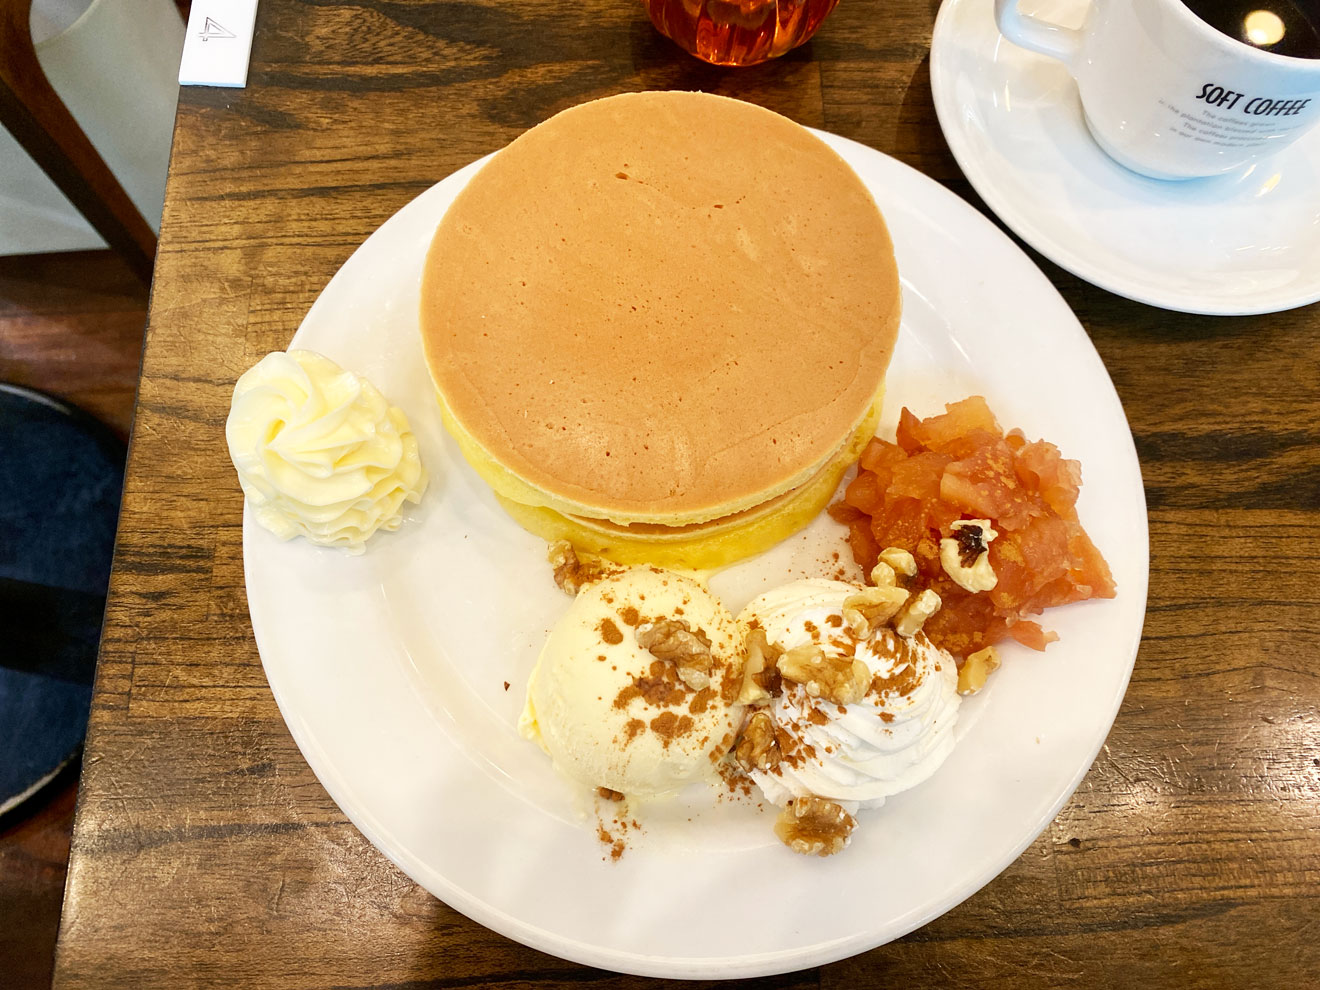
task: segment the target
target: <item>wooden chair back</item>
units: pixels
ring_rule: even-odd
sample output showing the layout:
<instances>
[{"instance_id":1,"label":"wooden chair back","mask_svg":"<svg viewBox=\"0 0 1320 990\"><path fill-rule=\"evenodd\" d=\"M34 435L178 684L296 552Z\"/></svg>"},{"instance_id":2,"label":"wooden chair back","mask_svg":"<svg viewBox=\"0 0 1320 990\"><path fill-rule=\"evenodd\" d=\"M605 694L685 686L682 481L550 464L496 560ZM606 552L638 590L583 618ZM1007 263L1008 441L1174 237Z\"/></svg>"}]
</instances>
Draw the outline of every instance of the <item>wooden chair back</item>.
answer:
<instances>
[{"instance_id":1,"label":"wooden chair back","mask_svg":"<svg viewBox=\"0 0 1320 990\"><path fill-rule=\"evenodd\" d=\"M4 126L102 237L145 282L150 282L157 245L155 234L49 82L37 58L30 27L32 0L0 0L0 125Z\"/></svg>"}]
</instances>

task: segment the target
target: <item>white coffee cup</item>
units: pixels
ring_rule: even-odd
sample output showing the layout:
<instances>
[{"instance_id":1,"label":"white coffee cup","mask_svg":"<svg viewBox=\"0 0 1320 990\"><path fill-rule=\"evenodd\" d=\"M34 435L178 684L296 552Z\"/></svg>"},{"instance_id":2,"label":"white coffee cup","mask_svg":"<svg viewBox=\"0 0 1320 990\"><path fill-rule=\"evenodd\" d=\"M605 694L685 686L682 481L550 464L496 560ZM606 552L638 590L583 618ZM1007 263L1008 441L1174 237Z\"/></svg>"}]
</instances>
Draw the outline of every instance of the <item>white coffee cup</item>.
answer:
<instances>
[{"instance_id":1,"label":"white coffee cup","mask_svg":"<svg viewBox=\"0 0 1320 990\"><path fill-rule=\"evenodd\" d=\"M1320 120L1320 59L1290 57L1258 49L1224 34L1202 20L1179 0L1091 0L1083 26L1078 31L1018 12L1018 0L994 0L998 29L1014 44L1062 61L1076 80L1087 124L1097 143L1122 166L1159 179L1185 179L1226 173L1280 150Z\"/></svg>"}]
</instances>

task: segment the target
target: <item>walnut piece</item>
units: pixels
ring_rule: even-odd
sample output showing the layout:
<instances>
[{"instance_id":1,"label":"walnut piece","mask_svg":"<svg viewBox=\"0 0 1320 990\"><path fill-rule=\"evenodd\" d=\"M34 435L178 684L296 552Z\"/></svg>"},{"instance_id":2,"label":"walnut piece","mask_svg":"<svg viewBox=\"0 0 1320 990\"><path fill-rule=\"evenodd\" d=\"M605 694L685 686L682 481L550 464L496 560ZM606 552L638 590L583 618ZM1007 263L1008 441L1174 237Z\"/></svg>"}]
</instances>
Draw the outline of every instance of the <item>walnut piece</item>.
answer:
<instances>
[{"instance_id":1,"label":"walnut piece","mask_svg":"<svg viewBox=\"0 0 1320 990\"><path fill-rule=\"evenodd\" d=\"M907 603L893 619L893 628L901 637L910 638L916 635L922 628L926 620L940 610L942 601L938 593L930 589L925 589Z\"/></svg>"},{"instance_id":2,"label":"walnut piece","mask_svg":"<svg viewBox=\"0 0 1320 990\"><path fill-rule=\"evenodd\" d=\"M1000 666L1000 659L996 650L992 645L969 655L959 670L958 675L957 691L961 695L975 694L983 688L990 674Z\"/></svg>"},{"instance_id":3,"label":"walnut piece","mask_svg":"<svg viewBox=\"0 0 1320 990\"><path fill-rule=\"evenodd\" d=\"M895 586L865 587L846 598L842 606L844 623L854 638L865 639L888 622L906 602L910 592Z\"/></svg>"},{"instance_id":4,"label":"walnut piece","mask_svg":"<svg viewBox=\"0 0 1320 990\"><path fill-rule=\"evenodd\" d=\"M837 803L815 796L797 797L787 805L778 817L774 826L775 833L782 842L795 852L805 855L828 856L842 851L848 844L852 832L856 826L856 819Z\"/></svg>"},{"instance_id":5,"label":"walnut piece","mask_svg":"<svg viewBox=\"0 0 1320 990\"><path fill-rule=\"evenodd\" d=\"M596 581L610 573L610 569L600 561L592 559L584 560L580 558L571 543L565 540L550 543L547 556L553 570L554 581L560 589L571 596L576 596L583 587Z\"/></svg>"},{"instance_id":6,"label":"walnut piece","mask_svg":"<svg viewBox=\"0 0 1320 990\"><path fill-rule=\"evenodd\" d=\"M637 644L660 660L675 664L680 680L690 689L696 691L709 687L715 664L709 639L699 630L694 632L684 619L664 618L639 625L635 633Z\"/></svg>"},{"instance_id":7,"label":"walnut piece","mask_svg":"<svg viewBox=\"0 0 1320 990\"><path fill-rule=\"evenodd\" d=\"M989 545L999 534L991 527L991 521L984 519L958 520L951 524L951 537L940 540L940 558L943 569L955 583L972 593L993 590L997 584L997 577L989 561Z\"/></svg>"},{"instance_id":8,"label":"walnut piece","mask_svg":"<svg viewBox=\"0 0 1320 990\"><path fill-rule=\"evenodd\" d=\"M872 632L869 621L861 612L855 609L848 608L843 610L842 615L845 627L855 640L863 641L869 638Z\"/></svg>"},{"instance_id":9,"label":"walnut piece","mask_svg":"<svg viewBox=\"0 0 1320 990\"><path fill-rule=\"evenodd\" d=\"M870 572L870 583L877 587L894 587L897 583L897 576L893 567L885 561L879 561Z\"/></svg>"},{"instance_id":10,"label":"walnut piece","mask_svg":"<svg viewBox=\"0 0 1320 990\"><path fill-rule=\"evenodd\" d=\"M853 658L827 655L819 645L805 644L787 651L777 659L777 667L783 678L801 685L809 696L820 697L841 705L851 704L862 698L871 681L871 673L866 664Z\"/></svg>"},{"instance_id":11,"label":"walnut piece","mask_svg":"<svg viewBox=\"0 0 1320 990\"><path fill-rule=\"evenodd\" d=\"M779 764L781 754L776 740L774 722L766 711L756 711L749 718L734 748L735 759L746 770L769 771Z\"/></svg>"},{"instance_id":12,"label":"walnut piece","mask_svg":"<svg viewBox=\"0 0 1320 990\"><path fill-rule=\"evenodd\" d=\"M887 547L880 552L879 561L887 564L893 571L906 577L914 577L917 573L917 566L914 555L907 550L897 547Z\"/></svg>"},{"instance_id":13,"label":"walnut piece","mask_svg":"<svg viewBox=\"0 0 1320 990\"><path fill-rule=\"evenodd\" d=\"M769 643L763 629L753 628L748 633L746 639L747 654L744 684L738 700L742 704L763 705L781 691L781 677L777 668L777 660L784 650Z\"/></svg>"}]
</instances>

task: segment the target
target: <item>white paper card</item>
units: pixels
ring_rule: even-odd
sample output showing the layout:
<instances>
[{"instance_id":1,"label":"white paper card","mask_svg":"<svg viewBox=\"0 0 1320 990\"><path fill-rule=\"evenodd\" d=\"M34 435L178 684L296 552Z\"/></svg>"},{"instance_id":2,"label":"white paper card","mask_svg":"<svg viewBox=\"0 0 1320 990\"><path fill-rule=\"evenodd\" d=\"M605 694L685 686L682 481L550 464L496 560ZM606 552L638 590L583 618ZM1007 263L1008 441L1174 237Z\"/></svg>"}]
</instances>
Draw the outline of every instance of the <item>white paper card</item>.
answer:
<instances>
[{"instance_id":1,"label":"white paper card","mask_svg":"<svg viewBox=\"0 0 1320 990\"><path fill-rule=\"evenodd\" d=\"M191 8L179 74L179 84L245 88L258 0L193 0Z\"/></svg>"}]
</instances>

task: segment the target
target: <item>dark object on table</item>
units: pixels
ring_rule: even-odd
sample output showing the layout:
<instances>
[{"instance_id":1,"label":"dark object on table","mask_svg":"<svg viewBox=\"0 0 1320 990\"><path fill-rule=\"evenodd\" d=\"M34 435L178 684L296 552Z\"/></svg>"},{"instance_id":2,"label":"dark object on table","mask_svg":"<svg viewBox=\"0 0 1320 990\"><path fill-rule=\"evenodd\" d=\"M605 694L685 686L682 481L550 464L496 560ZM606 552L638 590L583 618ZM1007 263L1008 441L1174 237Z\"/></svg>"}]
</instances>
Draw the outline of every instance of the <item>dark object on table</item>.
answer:
<instances>
[{"instance_id":1,"label":"dark object on table","mask_svg":"<svg viewBox=\"0 0 1320 990\"><path fill-rule=\"evenodd\" d=\"M762 0L752 3L731 3L725 0L642 0L657 30L690 54L711 64L723 66L753 66L778 57L809 40L836 5L838 0Z\"/></svg>"},{"instance_id":2,"label":"dark object on table","mask_svg":"<svg viewBox=\"0 0 1320 990\"><path fill-rule=\"evenodd\" d=\"M67 403L32 390L0 383L0 814L14 807L35 792L75 756L85 730L122 486L124 447L108 428Z\"/></svg>"}]
</instances>

